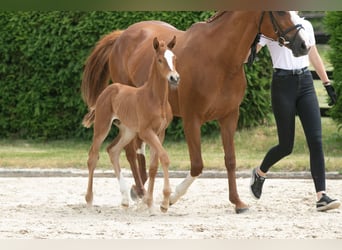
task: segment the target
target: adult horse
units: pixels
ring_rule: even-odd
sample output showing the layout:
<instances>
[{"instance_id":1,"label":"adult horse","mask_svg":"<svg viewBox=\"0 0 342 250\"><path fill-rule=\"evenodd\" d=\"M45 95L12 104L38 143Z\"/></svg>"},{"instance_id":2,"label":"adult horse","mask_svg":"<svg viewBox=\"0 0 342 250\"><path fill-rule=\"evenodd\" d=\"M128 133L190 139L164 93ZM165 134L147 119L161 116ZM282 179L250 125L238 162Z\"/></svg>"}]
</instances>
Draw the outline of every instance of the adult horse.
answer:
<instances>
[{"instance_id":1,"label":"adult horse","mask_svg":"<svg viewBox=\"0 0 342 250\"><path fill-rule=\"evenodd\" d=\"M182 117L185 136L190 156L191 166L190 172L184 181L177 186L175 191L170 198L171 204L175 203L186 191L193 181L203 172L203 162L201 154L201 125L208 121L217 120L219 124L225 156L224 158L228 176L229 199L235 206L235 211L239 213L247 210L248 206L240 200L236 185L236 162L234 144L234 134L236 129L239 113L239 107L245 92L246 82L243 64L257 35L261 33L291 49L296 57L309 53L301 26L297 25L295 13L286 11L271 12L253 11L227 12L223 11L217 13L207 21L193 24L188 30L182 31L164 22L156 21L145 21L134 24L123 31L116 31L104 37L97 45L89 57L85 67L81 89L85 102L90 106L94 105L98 96L107 85L109 80L123 82L136 86L143 84L147 78L151 55L149 48L153 37L157 36L164 40L171 35L177 35L177 44L174 49L177 59L178 70L181 78L178 88L169 91L169 100L174 115Z\"/></svg>"}]
</instances>

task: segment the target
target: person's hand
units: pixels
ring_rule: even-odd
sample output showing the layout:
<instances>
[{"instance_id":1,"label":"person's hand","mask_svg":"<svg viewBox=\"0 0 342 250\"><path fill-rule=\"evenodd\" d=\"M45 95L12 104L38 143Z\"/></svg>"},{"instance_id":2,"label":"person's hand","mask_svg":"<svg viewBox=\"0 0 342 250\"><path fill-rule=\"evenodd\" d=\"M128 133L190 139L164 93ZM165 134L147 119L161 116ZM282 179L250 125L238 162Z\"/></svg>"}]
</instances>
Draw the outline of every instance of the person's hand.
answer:
<instances>
[{"instance_id":1,"label":"person's hand","mask_svg":"<svg viewBox=\"0 0 342 250\"><path fill-rule=\"evenodd\" d=\"M337 96L335 91L332 85L330 84L326 84L328 85L324 85L325 88L330 98L330 102L327 104L330 106L334 105L335 103L336 105L337 100Z\"/></svg>"}]
</instances>

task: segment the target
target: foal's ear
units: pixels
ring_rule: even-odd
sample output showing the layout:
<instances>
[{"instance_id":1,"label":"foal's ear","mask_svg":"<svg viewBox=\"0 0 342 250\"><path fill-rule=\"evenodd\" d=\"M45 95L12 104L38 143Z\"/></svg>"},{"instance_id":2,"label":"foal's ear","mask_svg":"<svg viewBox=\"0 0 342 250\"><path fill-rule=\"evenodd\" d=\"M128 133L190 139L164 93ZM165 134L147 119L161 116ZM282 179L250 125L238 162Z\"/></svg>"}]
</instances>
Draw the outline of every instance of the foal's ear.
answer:
<instances>
[{"instance_id":1,"label":"foal's ear","mask_svg":"<svg viewBox=\"0 0 342 250\"><path fill-rule=\"evenodd\" d=\"M153 46L156 51L159 47L159 42L156 36L153 40Z\"/></svg>"},{"instance_id":2,"label":"foal's ear","mask_svg":"<svg viewBox=\"0 0 342 250\"><path fill-rule=\"evenodd\" d=\"M172 40L168 43L167 47L170 49L173 49L174 45L175 47L176 41L176 36L174 36Z\"/></svg>"}]
</instances>

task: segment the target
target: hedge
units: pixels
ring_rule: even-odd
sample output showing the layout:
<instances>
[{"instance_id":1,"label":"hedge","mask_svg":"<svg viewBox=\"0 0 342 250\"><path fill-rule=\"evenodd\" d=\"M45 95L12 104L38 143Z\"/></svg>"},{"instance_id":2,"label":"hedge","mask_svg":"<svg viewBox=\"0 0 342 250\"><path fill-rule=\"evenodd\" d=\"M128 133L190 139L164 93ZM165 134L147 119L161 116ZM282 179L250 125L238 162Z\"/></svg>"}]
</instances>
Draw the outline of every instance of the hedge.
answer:
<instances>
[{"instance_id":1,"label":"hedge","mask_svg":"<svg viewBox=\"0 0 342 250\"><path fill-rule=\"evenodd\" d=\"M81 121L87 109L81 98L80 89L81 79L84 63L95 43L104 35L116 29L125 29L131 24L143 20L155 19L166 21L180 29L187 29L192 23L204 20L211 16L214 12L111 12L96 11L92 12L72 11L57 11L41 12L37 11L19 12L11 12L1 11L0 16L0 122L0 138L38 139L46 140L51 139L83 138L90 139L93 130L82 128ZM264 122L270 112L269 93L269 87L270 71L264 69L271 69L268 58L264 57L261 53L260 59L251 69L247 69L248 89L241 110L239 127L255 126ZM176 139L183 137L180 119L175 119L167 131L167 137ZM217 125L214 121L203 126L202 133L207 134L217 130Z\"/></svg>"},{"instance_id":2,"label":"hedge","mask_svg":"<svg viewBox=\"0 0 342 250\"><path fill-rule=\"evenodd\" d=\"M335 12L328 12L325 17L324 22L328 32L330 36L329 44L331 48L331 50L329 54L329 58L332 64L334 69L333 74L333 85L338 97L336 105L333 106L330 112L331 117L336 121L340 129L342 128L342 59L341 61L342 55L342 11L337 11Z\"/></svg>"}]
</instances>

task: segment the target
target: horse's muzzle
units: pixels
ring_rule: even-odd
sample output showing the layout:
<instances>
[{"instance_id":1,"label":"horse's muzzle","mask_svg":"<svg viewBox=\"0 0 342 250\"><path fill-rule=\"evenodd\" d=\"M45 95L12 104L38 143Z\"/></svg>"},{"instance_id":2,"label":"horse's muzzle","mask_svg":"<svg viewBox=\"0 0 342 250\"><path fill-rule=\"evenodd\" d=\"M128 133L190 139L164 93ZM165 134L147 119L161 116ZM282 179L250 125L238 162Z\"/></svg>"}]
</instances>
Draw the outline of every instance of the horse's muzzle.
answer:
<instances>
[{"instance_id":1,"label":"horse's muzzle","mask_svg":"<svg viewBox=\"0 0 342 250\"><path fill-rule=\"evenodd\" d=\"M303 31L304 30L299 30L296 34L292 42L291 41L288 47L292 50L294 56L297 57L303 56L308 54L309 50L310 50L310 46L309 46L307 41L308 41L307 37Z\"/></svg>"},{"instance_id":2,"label":"horse's muzzle","mask_svg":"<svg viewBox=\"0 0 342 250\"><path fill-rule=\"evenodd\" d=\"M306 45L305 41L301 40L303 41L297 42L299 41L295 41L291 49L292 49L293 54L295 57L299 57L302 56L307 55L310 49L310 47Z\"/></svg>"}]
</instances>

